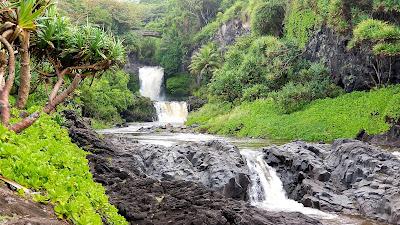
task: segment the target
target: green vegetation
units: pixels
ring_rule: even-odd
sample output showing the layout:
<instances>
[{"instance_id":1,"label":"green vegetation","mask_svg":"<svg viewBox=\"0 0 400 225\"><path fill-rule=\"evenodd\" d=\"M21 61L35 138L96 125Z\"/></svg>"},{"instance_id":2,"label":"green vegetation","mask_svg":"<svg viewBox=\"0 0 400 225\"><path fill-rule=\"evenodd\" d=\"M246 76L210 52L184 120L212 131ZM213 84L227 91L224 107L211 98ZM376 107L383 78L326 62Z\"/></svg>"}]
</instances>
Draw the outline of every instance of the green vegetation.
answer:
<instances>
[{"instance_id":1,"label":"green vegetation","mask_svg":"<svg viewBox=\"0 0 400 225\"><path fill-rule=\"evenodd\" d=\"M400 55L400 27L381 21L372 19L368 19L359 23L354 30L353 34L353 38L349 44L349 47L352 48L356 45L365 43L365 42L373 44L373 52L378 55L382 55L393 56Z\"/></svg>"},{"instance_id":2,"label":"green vegetation","mask_svg":"<svg viewBox=\"0 0 400 225\"><path fill-rule=\"evenodd\" d=\"M166 88L169 95L176 97L181 97L188 96L190 95L192 90L193 84L194 83L191 75L186 73L181 73L183 74L176 74L168 78L166 82Z\"/></svg>"},{"instance_id":3,"label":"green vegetation","mask_svg":"<svg viewBox=\"0 0 400 225\"><path fill-rule=\"evenodd\" d=\"M209 44L204 45L192 56L191 63L189 67L190 72L196 76L196 83L199 87L203 83L208 83L212 76L212 73L220 67L221 63L221 57L219 53L214 44L210 42Z\"/></svg>"},{"instance_id":4,"label":"green vegetation","mask_svg":"<svg viewBox=\"0 0 400 225\"><path fill-rule=\"evenodd\" d=\"M134 95L133 99L129 106L126 110L121 113L127 122L135 122L140 121L151 122L156 118L157 114L152 101L148 98L137 95Z\"/></svg>"},{"instance_id":5,"label":"green vegetation","mask_svg":"<svg viewBox=\"0 0 400 225\"><path fill-rule=\"evenodd\" d=\"M251 22L252 31L259 35L267 35L280 36L282 33L283 24L285 13L285 4L281 1L267 1L257 5L252 11Z\"/></svg>"},{"instance_id":6,"label":"green vegetation","mask_svg":"<svg viewBox=\"0 0 400 225\"><path fill-rule=\"evenodd\" d=\"M331 141L337 138L354 138L361 129L365 129L368 133L375 134L388 130L389 126L386 122L386 116L396 116L397 119L399 114L398 104L393 104L399 101L400 86L396 86L385 88L368 92L355 92L343 95L334 99L329 98L315 101L304 108L300 111L289 114L281 114L272 99L267 99L257 100L253 102L245 102L231 110L229 104L224 104L220 103L207 105L198 111L191 114L187 124L200 124L201 128L217 134L241 136L263 137L266 138L285 140L294 140L299 139L307 141Z\"/></svg>"},{"instance_id":7,"label":"green vegetation","mask_svg":"<svg viewBox=\"0 0 400 225\"><path fill-rule=\"evenodd\" d=\"M82 86L80 97L83 104L82 108L84 116L114 124L122 122L120 115L120 113L126 110L133 102L133 96L132 92L128 90L127 86L129 78L127 74L120 70L116 71L110 70L102 74L100 79L94 81L92 85L88 83Z\"/></svg>"},{"instance_id":8,"label":"green vegetation","mask_svg":"<svg viewBox=\"0 0 400 225\"><path fill-rule=\"evenodd\" d=\"M103 224L103 220L108 224L120 225L124 224L128 224L122 216L118 215L116 208L108 203L108 198L105 194L105 190L101 185L94 182L88 166L88 162L86 158L87 153L80 149L74 144L71 143L67 130L63 129L53 120L48 116L42 116L36 123L20 134L15 134L0 125L0 174L21 184L39 193L33 196L35 200L48 204L54 204L56 212L60 218L65 218L75 224L87 225L88 224Z\"/></svg>"}]
</instances>

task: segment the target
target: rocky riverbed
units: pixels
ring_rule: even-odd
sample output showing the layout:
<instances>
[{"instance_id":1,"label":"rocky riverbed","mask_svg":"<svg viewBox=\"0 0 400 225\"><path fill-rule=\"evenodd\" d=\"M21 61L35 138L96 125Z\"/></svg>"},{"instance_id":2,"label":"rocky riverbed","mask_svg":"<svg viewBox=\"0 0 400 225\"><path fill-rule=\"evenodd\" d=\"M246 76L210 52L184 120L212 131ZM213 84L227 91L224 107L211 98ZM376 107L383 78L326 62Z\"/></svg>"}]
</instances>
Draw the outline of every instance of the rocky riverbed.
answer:
<instances>
[{"instance_id":1,"label":"rocky riverbed","mask_svg":"<svg viewBox=\"0 0 400 225\"><path fill-rule=\"evenodd\" d=\"M235 157L237 150L231 146L221 146L216 142L183 148L170 148L151 145L141 145L132 140L115 136L102 139L83 122L71 112L66 112L65 116L69 120L68 124L71 138L80 146L94 154L88 156L95 180L105 186L111 202L119 209L120 213L124 216L133 224L172 224L176 225L185 224L245 224L252 225L257 224L286 225L322 224L316 220L299 213L269 212L251 206L248 202L235 199L245 199L243 192L243 187L238 187L247 183L246 170L243 165L242 159ZM220 159L227 163L229 161L233 171L226 171L227 164L221 163L215 163L211 166L208 160L218 155L212 151L224 150L233 152L231 157L224 159L221 155ZM153 171L162 165L161 163L173 163L177 165L183 163L182 172L170 167L162 171ZM167 156L160 157L159 151L168 152ZM239 181L237 184L231 185L232 180ZM207 179L201 178L203 174ZM192 154L197 152L197 156Z\"/></svg>"},{"instance_id":2,"label":"rocky riverbed","mask_svg":"<svg viewBox=\"0 0 400 225\"><path fill-rule=\"evenodd\" d=\"M337 140L331 145L312 144L301 142L295 142L280 147L274 146L263 149L266 162L276 169L290 198L301 202L306 206L333 212L340 212L348 214L357 214L391 224L400 224L400 160L396 156L377 147L360 141L350 140Z\"/></svg>"},{"instance_id":3,"label":"rocky riverbed","mask_svg":"<svg viewBox=\"0 0 400 225\"><path fill-rule=\"evenodd\" d=\"M267 211L250 205L248 193L251 175L248 167L238 148L223 141L212 140L199 143L195 142L179 142L165 146L138 143L138 137L128 133L122 134L105 134L101 137L87 126L83 121L72 113L65 113L69 123L70 135L77 144L94 154L88 156L95 180L105 185L111 201L132 224L320 224L325 221L311 218L300 213ZM357 215L392 224L400 224L399 177L400 160L394 154L386 152L382 149L360 141L350 140L338 140L333 145L295 142L280 146L270 146L261 150L266 163L275 168L289 197L307 206L333 213ZM172 128L166 128L164 132L171 134L175 132ZM144 131L159 133L156 129L151 128ZM365 224L358 222L345 224ZM374 222L368 224L379 224Z\"/></svg>"}]
</instances>

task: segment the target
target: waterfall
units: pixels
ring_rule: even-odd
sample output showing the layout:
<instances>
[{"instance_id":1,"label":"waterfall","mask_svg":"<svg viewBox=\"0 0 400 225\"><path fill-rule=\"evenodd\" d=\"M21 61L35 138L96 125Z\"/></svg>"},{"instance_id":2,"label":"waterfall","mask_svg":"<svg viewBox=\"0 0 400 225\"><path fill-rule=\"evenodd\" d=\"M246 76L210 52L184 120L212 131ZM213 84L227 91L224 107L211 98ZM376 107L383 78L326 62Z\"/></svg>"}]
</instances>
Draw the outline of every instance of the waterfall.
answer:
<instances>
[{"instance_id":1,"label":"waterfall","mask_svg":"<svg viewBox=\"0 0 400 225\"><path fill-rule=\"evenodd\" d=\"M182 124L186 121L188 114L187 103L183 101L164 101L164 98L162 94L162 86L164 78L164 72L163 68L159 67L144 67L139 69L140 91L141 95L149 98L154 101L154 106L156 110L158 118L158 122L163 123L175 123Z\"/></svg>"},{"instance_id":2,"label":"waterfall","mask_svg":"<svg viewBox=\"0 0 400 225\"><path fill-rule=\"evenodd\" d=\"M264 162L262 151L244 149L240 153L245 157L250 171L251 185L249 192L250 201L252 205L268 210L278 211L297 212L320 218L331 219L337 217L334 215L328 214L315 209L304 207L302 204L290 199L288 199L284 190L283 185L275 170Z\"/></svg>"},{"instance_id":3,"label":"waterfall","mask_svg":"<svg viewBox=\"0 0 400 225\"><path fill-rule=\"evenodd\" d=\"M161 97L161 93L164 74L164 72L163 68L159 67L143 67L139 69L140 90L140 94L145 97L147 97L154 101L155 100L162 100Z\"/></svg>"},{"instance_id":4,"label":"waterfall","mask_svg":"<svg viewBox=\"0 0 400 225\"><path fill-rule=\"evenodd\" d=\"M175 101L169 102L165 101L161 101L159 102L155 102L155 106L157 113L159 122L164 123L183 123L185 122L188 115L187 104L186 102L179 102Z\"/></svg>"}]
</instances>

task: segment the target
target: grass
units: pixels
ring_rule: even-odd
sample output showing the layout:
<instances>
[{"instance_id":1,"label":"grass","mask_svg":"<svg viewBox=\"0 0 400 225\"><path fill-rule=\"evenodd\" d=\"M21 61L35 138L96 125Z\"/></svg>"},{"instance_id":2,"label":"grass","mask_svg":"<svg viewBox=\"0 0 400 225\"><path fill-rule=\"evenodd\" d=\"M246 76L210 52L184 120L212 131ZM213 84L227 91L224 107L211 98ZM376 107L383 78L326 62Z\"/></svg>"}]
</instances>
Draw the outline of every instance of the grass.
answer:
<instances>
[{"instance_id":1,"label":"grass","mask_svg":"<svg viewBox=\"0 0 400 225\"><path fill-rule=\"evenodd\" d=\"M400 85L367 92L355 92L343 95L333 99L329 98L315 101L306 106L300 111L289 114L280 114L272 99L263 99L252 102L245 102L231 110L227 110L228 105L220 103L218 104L208 104L198 111L190 114L187 124L199 124L201 129L214 133L224 135L232 135L242 137L246 136L268 138L278 140L331 141L338 138L354 138L361 129L365 129L369 134L377 134L388 130L389 126L385 121L385 115L398 115L400 110L396 103L400 97Z\"/></svg>"}]
</instances>

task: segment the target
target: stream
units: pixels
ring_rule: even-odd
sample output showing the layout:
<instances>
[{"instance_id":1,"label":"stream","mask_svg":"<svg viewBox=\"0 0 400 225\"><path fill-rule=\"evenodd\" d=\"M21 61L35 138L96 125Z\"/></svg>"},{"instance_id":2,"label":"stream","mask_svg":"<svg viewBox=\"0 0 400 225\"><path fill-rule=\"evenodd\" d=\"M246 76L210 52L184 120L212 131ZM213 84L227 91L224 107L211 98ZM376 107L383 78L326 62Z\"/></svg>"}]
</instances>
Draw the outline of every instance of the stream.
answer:
<instances>
[{"instance_id":1,"label":"stream","mask_svg":"<svg viewBox=\"0 0 400 225\"><path fill-rule=\"evenodd\" d=\"M275 144L285 144L270 141L265 139L235 138L222 137L214 135L191 133L151 132L139 131L151 127L169 124L176 126L182 126L188 115L186 102L172 101L166 101L162 90L163 78L163 69L159 67L145 67L140 69L139 76L141 85L140 90L141 94L153 100L155 108L157 109L158 121L149 123L131 123L128 127L107 129L99 131L99 133L110 134L127 134L127 137L136 140L142 144L148 144L170 146L191 142L202 142L214 140L222 140L238 146L243 157L246 161L250 171L251 186L248 191L251 204L259 208L270 211L299 212L320 220L323 224L332 225L377 225L381 223L374 222L357 217L344 215L339 215L323 212L319 210L305 207L300 203L287 198L281 181L275 170L266 164L262 157L262 152L258 149Z\"/></svg>"}]
</instances>

